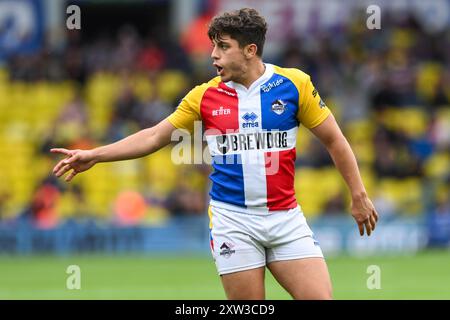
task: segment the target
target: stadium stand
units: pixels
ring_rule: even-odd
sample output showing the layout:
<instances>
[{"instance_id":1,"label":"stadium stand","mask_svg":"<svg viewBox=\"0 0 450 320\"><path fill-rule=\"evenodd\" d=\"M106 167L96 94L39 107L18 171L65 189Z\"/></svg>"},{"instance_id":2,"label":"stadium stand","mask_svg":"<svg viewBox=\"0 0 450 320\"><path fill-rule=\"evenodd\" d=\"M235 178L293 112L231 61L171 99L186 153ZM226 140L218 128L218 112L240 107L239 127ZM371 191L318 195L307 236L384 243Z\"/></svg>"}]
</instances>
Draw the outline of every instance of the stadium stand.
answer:
<instances>
[{"instance_id":1,"label":"stadium stand","mask_svg":"<svg viewBox=\"0 0 450 320\"><path fill-rule=\"evenodd\" d=\"M165 148L150 157L134 161L98 165L95 169L76 178L71 187L48 177L56 160L48 151L53 146L84 148L114 141L145 127L153 125L168 115L191 86L211 75L208 70L196 70L194 64L183 69L169 67L177 64L159 39L146 39L129 27L117 37L101 38L88 43L72 42L56 57L42 52L29 56L13 56L0 70L0 218L6 221L23 215L34 217L43 228L50 228L69 218L86 217L111 221L117 218L114 213L124 192L132 192L136 203L145 202L144 210L134 222L158 223L170 215L202 215L206 212L209 168L205 165L174 165L171 160L171 148ZM283 65L299 67L311 75L322 96L335 114L356 153L367 188L379 206L394 215L420 215L430 210L450 213L450 107L449 30L444 34L429 34L412 18L401 21L385 21L386 29L378 36L349 22L345 33L338 39L332 39L332 34L320 32L309 39L295 38L273 62ZM345 213L348 209L349 198L342 180L328 155L308 131L302 127L299 132L296 184L297 196L307 217L313 218L334 211ZM123 52L127 52L128 59L118 59ZM173 43L170 48L182 49L178 43Z\"/></svg>"}]
</instances>

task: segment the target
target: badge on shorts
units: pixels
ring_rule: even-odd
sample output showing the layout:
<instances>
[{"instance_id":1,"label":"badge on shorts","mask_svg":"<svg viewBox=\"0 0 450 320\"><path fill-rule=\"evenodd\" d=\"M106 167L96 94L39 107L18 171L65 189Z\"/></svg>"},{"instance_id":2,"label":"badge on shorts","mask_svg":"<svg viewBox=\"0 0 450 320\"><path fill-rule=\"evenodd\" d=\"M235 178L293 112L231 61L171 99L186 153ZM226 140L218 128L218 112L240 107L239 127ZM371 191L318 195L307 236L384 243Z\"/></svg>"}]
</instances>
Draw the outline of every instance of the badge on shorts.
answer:
<instances>
[{"instance_id":1,"label":"badge on shorts","mask_svg":"<svg viewBox=\"0 0 450 320\"><path fill-rule=\"evenodd\" d=\"M232 250L232 249L234 246L235 245L229 242L224 242L220 247L220 256L223 256L228 259L234 252L235 254L235 250Z\"/></svg>"}]
</instances>

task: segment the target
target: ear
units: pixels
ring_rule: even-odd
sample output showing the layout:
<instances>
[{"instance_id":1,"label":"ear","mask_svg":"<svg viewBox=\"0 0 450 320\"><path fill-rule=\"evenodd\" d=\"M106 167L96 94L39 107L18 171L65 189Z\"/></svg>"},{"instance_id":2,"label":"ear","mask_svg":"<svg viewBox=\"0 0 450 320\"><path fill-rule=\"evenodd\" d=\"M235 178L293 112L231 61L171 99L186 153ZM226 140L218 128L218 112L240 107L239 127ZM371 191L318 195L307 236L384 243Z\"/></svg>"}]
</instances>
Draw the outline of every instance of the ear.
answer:
<instances>
[{"instance_id":1,"label":"ear","mask_svg":"<svg viewBox=\"0 0 450 320\"><path fill-rule=\"evenodd\" d=\"M255 56L257 52L257 45L255 44L250 44L246 46L245 45L244 52L245 56L248 60L249 59Z\"/></svg>"}]
</instances>

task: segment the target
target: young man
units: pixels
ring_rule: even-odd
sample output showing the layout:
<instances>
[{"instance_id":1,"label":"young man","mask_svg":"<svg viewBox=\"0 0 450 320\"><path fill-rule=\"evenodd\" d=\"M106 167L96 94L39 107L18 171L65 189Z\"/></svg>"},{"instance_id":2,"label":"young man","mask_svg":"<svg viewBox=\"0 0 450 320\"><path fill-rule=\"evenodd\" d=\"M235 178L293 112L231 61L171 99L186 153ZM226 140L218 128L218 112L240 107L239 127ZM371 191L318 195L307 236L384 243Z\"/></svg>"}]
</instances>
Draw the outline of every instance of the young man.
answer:
<instances>
[{"instance_id":1,"label":"young man","mask_svg":"<svg viewBox=\"0 0 450 320\"><path fill-rule=\"evenodd\" d=\"M90 150L51 149L67 156L55 166L53 171L57 178L70 171L65 180L69 181L77 174L89 169L96 163L138 158L148 155L170 143L172 132L178 128L193 131L194 121L202 120L213 163L211 201L209 209L212 253L228 299L265 299L264 276L266 266L281 285L296 299L332 299L332 289L327 267L320 248L311 231L295 198L294 181L295 142L298 125L302 124L311 130L326 147L348 186L352 197L351 211L358 225L360 236L372 234L378 219L378 215L365 190L353 152L330 111L320 98L308 75L297 69L285 69L262 62L262 56L267 26L265 20L254 9L243 9L216 16L211 22L208 33L213 45L211 58L219 76L191 90L182 101L175 112L156 126L142 130L115 143Z\"/></svg>"}]
</instances>

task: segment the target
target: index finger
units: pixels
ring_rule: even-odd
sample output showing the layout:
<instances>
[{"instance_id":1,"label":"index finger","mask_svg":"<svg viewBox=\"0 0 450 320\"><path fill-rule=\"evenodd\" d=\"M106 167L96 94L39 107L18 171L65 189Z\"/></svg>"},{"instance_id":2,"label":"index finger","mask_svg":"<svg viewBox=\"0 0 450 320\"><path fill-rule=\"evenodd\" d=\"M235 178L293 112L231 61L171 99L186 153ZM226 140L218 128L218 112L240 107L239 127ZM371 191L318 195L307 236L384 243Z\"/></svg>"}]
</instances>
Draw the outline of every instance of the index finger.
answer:
<instances>
[{"instance_id":1,"label":"index finger","mask_svg":"<svg viewBox=\"0 0 450 320\"><path fill-rule=\"evenodd\" d=\"M53 153L59 153L69 156L71 156L71 151L67 149L61 148L54 148L50 149L50 152Z\"/></svg>"}]
</instances>

